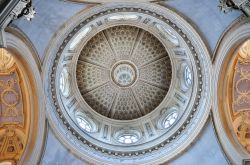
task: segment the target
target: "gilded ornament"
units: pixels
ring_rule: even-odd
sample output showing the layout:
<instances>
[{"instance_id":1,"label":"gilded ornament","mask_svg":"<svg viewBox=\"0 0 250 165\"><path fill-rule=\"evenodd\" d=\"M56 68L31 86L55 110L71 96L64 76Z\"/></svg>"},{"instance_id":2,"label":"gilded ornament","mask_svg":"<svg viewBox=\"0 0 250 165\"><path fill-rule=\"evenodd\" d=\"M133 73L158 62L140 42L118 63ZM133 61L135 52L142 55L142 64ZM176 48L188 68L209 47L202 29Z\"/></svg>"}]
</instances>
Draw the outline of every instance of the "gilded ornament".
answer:
<instances>
[{"instance_id":1,"label":"gilded ornament","mask_svg":"<svg viewBox=\"0 0 250 165\"><path fill-rule=\"evenodd\" d=\"M232 80L233 84L232 92L233 96L233 103L232 105L233 109L233 113L232 120L233 118L234 131L241 145L249 152L250 152L250 68L249 64L250 60L250 40L248 40L241 46L237 53L239 53L238 54L234 68L234 73L233 71L234 76Z\"/></svg>"},{"instance_id":2,"label":"gilded ornament","mask_svg":"<svg viewBox=\"0 0 250 165\"><path fill-rule=\"evenodd\" d=\"M245 89L241 88L245 86L250 86L250 72L246 69L240 68L242 69L236 69L236 73L239 73L240 75L240 79L238 80L237 81L235 85L237 94L237 99L235 100L235 104L240 105L238 104L250 103L250 88L243 88Z\"/></svg>"},{"instance_id":3,"label":"gilded ornament","mask_svg":"<svg viewBox=\"0 0 250 165\"><path fill-rule=\"evenodd\" d=\"M249 138L250 130L250 113L247 109L246 111L241 111L239 115L237 115L236 119L234 121L234 128L237 136L239 140L239 141L244 148L249 152L250 152L250 136Z\"/></svg>"},{"instance_id":4,"label":"gilded ornament","mask_svg":"<svg viewBox=\"0 0 250 165\"><path fill-rule=\"evenodd\" d=\"M12 67L14 63L14 59L10 53L5 49L4 48L0 48L0 72L4 72Z\"/></svg>"},{"instance_id":5,"label":"gilded ornament","mask_svg":"<svg viewBox=\"0 0 250 165\"><path fill-rule=\"evenodd\" d=\"M242 46L239 51L239 55L240 55L239 61L244 64L249 64L250 62L250 40L247 40Z\"/></svg>"}]
</instances>

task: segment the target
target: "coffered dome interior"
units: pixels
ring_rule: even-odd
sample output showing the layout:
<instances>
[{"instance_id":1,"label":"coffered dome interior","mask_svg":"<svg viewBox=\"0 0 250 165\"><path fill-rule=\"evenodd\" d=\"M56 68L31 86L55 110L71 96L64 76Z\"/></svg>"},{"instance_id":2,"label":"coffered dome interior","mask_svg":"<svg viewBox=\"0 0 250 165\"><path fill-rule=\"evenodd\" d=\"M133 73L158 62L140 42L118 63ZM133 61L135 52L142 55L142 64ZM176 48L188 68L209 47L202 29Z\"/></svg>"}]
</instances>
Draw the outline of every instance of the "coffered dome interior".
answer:
<instances>
[{"instance_id":1,"label":"coffered dome interior","mask_svg":"<svg viewBox=\"0 0 250 165\"><path fill-rule=\"evenodd\" d=\"M100 114L109 118L120 120L129 120L141 117L151 112L162 102L168 91L171 82L172 70L171 61L165 48L161 42L152 34L138 27L125 25L120 25L118 26L110 27L98 33L86 43L79 56L77 64L76 75L78 87L83 98L92 109Z\"/></svg>"}]
</instances>

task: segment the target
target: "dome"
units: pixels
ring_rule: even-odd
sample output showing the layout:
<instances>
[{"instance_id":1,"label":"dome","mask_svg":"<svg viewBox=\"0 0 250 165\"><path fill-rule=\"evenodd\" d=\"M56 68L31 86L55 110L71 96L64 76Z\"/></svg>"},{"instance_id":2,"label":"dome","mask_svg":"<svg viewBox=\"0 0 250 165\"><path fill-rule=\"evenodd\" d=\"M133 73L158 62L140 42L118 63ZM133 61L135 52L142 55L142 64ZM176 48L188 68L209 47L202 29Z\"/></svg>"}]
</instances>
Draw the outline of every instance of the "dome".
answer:
<instances>
[{"instance_id":1,"label":"dome","mask_svg":"<svg viewBox=\"0 0 250 165\"><path fill-rule=\"evenodd\" d=\"M162 102L168 91L171 81L172 76L171 75L171 62L163 44L154 36L150 33L140 28L124 25L120 25L118 26L110 27L98 33L86 43L80 54L77 62L76 77L79 90L83 98L93 110L102 115L113 119L122 120L131 120L146 115L152 111Z\"/></svg>"},{"instance_id":2,"label":"dome","mask_svg":"<svg viewBox=\"0 0 250 165\"><path fill-rule=\"evenodd\" d=\"M48 60L52 61L48 71L50 86L48 87L49 95L53 101L51 117L59 117L62 122L58 131L71 131L68 135L71 140L66 140L70 147L78 147L78 155L86 158L93 157L95 163L104 159L111 163L128 162L143 164L147 159L141 159L146 153L149 162L153 163L163 159L168 159L185 148L189 143L184 137L193 137L202 126L208 114L209 100L209 59L207 50L199 37L188 23L176 14L157 5L149 5L138 3L119 3L115 4L108 4L97 7L91 12L84 13L66 26L59 34L56 44L51 51ZM95 152L88 152L94 148Z\"/></svg>"}]
</instances>

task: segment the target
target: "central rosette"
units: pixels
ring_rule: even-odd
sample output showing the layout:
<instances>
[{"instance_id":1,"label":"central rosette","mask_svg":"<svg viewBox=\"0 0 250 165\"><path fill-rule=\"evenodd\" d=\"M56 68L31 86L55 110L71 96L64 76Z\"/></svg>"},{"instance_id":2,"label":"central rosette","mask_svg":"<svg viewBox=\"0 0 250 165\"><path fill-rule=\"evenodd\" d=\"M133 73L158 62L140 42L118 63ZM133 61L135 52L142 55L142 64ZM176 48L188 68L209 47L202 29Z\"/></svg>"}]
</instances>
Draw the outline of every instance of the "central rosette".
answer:
<instances>
[{"instance_id":1,"label":"central rosette","mask_svg":"<svg viewBox=\"0 0 250 165\"><path fill-rule=\"evenodd\" d=\"M121 61L114 65L111 72L111 76L114 83L115 82L118 86L123 87L127 87L133 85L137 78L137 70L135 66L130 62L126 61Z\"/></svg>"}]
</instances>

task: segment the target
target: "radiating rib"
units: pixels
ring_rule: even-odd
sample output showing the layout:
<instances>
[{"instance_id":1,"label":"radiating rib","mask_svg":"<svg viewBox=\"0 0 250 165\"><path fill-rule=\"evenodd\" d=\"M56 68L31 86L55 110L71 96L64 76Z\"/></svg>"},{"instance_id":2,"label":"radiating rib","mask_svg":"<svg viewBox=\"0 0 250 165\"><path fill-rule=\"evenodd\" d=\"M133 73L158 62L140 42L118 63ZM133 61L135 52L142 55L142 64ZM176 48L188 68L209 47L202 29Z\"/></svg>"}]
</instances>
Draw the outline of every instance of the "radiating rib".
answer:
<instances>
[{"instance_id":1,"label":"radiating rib","mask_svg":"<svg viewBox=\"0 0 250 165\"><path fill-rule=\"evenodd\" d=\"M112 109L113 109L110 117L116 119L121 120L130 120L136 118L143 116L142 115L140 111L140 109L135 99L134 98L132 91L129 89L121 89L123 90L119 90L119 96L118 96L116 101L115 104Z\"/></svg>"},{"instance_id":2,"label":"radiating rib","mask_svg":"<svg viewBox=\"0 0 250 165\"><path fill-rule=\"evenodd\" d=\"M158 59L167 54L165 47L162 44L154 35L146 31L145 32L140 40L138 40L138 45L137 45L135 50L131 59L138 67L150 62L154 60Z\"/></svg>"},{"instance_id":3,"label":"radiating rib","mask_svg":"<svg viewBox=\"0 0 250 165\"><path fill-rule=\"evenodd\" d=\"M133 88L133 92L135 95L137 100L140 104L142 109L144 110L146 114L150 112L158 106L164 98L167 93L167 91L157 87L151 85L143 82L144 81L139 80L136 85L131 88Z\"/></svg>"},{"instance_id":4,"label":"radiating rib","mask_svg":"<svg viewBox=\"0 0 250 165\"><path fill-rule=\"evenodd\" d=\"M139 80L149 85L153 86L162 90L163 90L167 91L168 89L168 87L166 88L167 87L163 88L165 87L158 85L160 84L154 84L156 83L146 81L146 80L141 79Z\"/></svg>"},{"instance_id":5,"label":"radiating rib","mask_svg":"<svg viewBox=\"0 0 250 165\"><path fill-rule=\"evenodd\" d=\"M169 88L171 82L172 74L172 70L171 63L168 57L166 56L164 57L159 59L139 69L139 79L149 83L150 84L166 90Z\"/></svg>"},{"instance_id":6,"label":"radiating rib","mask_svg":"<svg viewBox=\"0 0 250 165\"><path fill-rule=\"evenodd\" d=\"M107 31L104 31L102 32L105 37L106 40L109 46L113 53L112 54L115 60L117 60L117 54L114 48L113 47L112 43L111 42Z\"/></svg>"},{"instance_id":7,"label":"radiating rib","mask_svg":"<svg viewBox=\"0 0 250 165\"><path fill-rule=\"evenodd\" d=\"M137 96L135 91L134 91L132 87L131 90L135 99L138 106L141 114L142 114L143 117L146 113L142 105L141 105L139 100Z\"/></svg>"},{"instance_id":8,"label":"radiating rib","mask_svg":"<svg viewBox=\"0 0 250 165\"><path fill-rule=\"evenodd\" d=\"M150 61L138 67L140 69L149 65L153 63L161 60L165 58L170 58L166 55L168 54L165 54L159 57L160 58L152 59L152 61Z\"/></svg>"},{"instance_id":9,"label":"radiating rib","mask_svg":"<svg viewBox=\"0 0 250 165\"><path fill-rule=\"evenodd\" d=\"M107 84L111 82L109 81L107 81L101 84L99 84L90 88L85 90L85 91L86 92L81 94L84 95L94 90L106 85Z\"/></svg>"},{"instance_id":10,"label":"radiating rib","mask_svg":"<svg viewBox=\"0 0 250 165\"><path fill-rule=\"evenodd\" d=\"M106 67L97 63L90 61L89 61L86 59L83 60L83 59L80 60L79 58L78 63L79 64L81 64L79 65L86 63L87 63L100 67L104 69L108 70L110 69Z\"/></svg>"},{"instance_id":11,"label":"radiating rib","mask_svg":"<svg viewBox=\"0 0 250 165\"><path fill-rule=\"evenodd\" d=\"M116 110L114 109L117 101L118 96L119 98L119 93L116 93L116 95L113 100L112 104L109 110L109 112L108 110L105 116L112 118L113 118L113 116Z\"/></svg>"},{"instance_id":12,"label":"radiating rib","mask_svg":"<svg viewBox=\"0 0 250 165\"><path fill-rule=\"evenodd\" d=\"M112 104L117 92L112 86L111 83L107 83L103 85L83 95L83 96L85 100L89 105L90 106L97 112L103 115L106 115L107 113L107 111L109 111L112 105Z\"/></svg>"},{"instance_id":13,"label":"radiating rib","mask_svg":"<svg viewBox=\"0 0 250 165\"><path fill-rule=\"evenodd\" d=\"M130 55L130 53L133 48L134 42L136 39L137 33L138 35L139 28L132 26L113 26L115 27L111 27L108 31L105 31L106 37L107 37L109 41L111 46L115 51L117 59L118 60L128 60Z\"/></svg>"},{"instance_id":14,"label":"radiating rib","mask_svg":"<svg viewBox=\"0 0 250 165\"><path fill-rule=\"evenodd\" d=\"M130 55L129 59L131 59L133 57L134 53L137 48L138 44L139 46L140 41L142 38L145 32L144 30L139 29L139 30L137 34L136 40L135 40L131 53L130 51Z\"/></svg>"},{"instance_id":15,"label":"radiating rib","mask_svg":"<svg viewBox=\"0 0 250 165\"><path fill-rule=\"evenodd\" d=\"M113 53L107 41L106 40L104 35L103 32L101 32L96 35L90 40L87 43L81 52L79 56L79 60L87 61L93 63L98 64L102 66L109 67L114 63L114 60Z\"/></svg>"}]
</instances>

